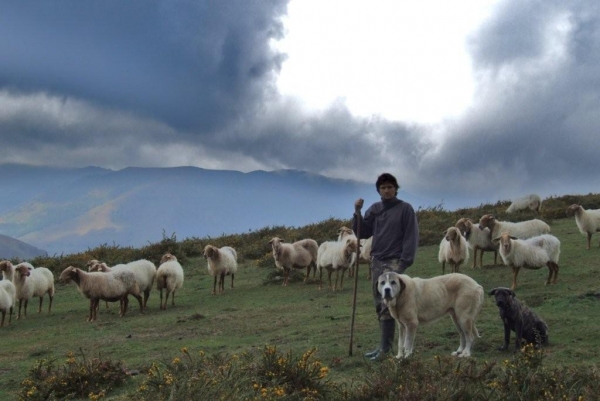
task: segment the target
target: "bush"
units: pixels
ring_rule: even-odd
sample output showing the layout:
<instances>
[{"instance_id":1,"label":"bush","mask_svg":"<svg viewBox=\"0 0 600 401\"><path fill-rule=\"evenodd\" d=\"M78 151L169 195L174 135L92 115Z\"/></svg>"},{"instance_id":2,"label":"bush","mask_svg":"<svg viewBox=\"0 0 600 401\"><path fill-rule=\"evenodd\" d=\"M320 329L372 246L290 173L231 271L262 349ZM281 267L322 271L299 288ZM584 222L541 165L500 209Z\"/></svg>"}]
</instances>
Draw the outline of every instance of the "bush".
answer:
<instances>
[{"instance_id":1,"label":"bush","mask_svg":"<svg viewBox=\"0 0 600 401\"><path fill-rule=\"evenodd\" d=\"M27 376L21 383L18 397L22 400L51 400L81 398L96 400L103 397L113 389L122 385L128 377L121 361L115 361L103 359L101 357L88 360L80 349L80 357L76 358L73 352L66 353L67 358L63 366L58 366L56 359L46 359L38 360L30 370Z\"/></svg>"}]
</instances>

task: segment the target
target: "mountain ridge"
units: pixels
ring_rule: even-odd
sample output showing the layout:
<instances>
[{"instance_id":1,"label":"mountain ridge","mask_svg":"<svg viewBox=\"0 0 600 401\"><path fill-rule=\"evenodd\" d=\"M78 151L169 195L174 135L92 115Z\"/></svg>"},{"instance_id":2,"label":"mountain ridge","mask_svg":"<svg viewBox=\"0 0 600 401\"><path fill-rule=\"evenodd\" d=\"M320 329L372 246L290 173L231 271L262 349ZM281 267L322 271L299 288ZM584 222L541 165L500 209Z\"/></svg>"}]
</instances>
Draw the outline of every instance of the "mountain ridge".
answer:
<instances>
[{"instance_id":1,"label":"mountain ridge","mask_svg":"<svg viewBox=\"0 0 600 401\"><path fill-rule=\"evenodd\" d=\"M12 237L53 254L75 253L104 244L135 247L162 240L163 233L175 233L179 238L212 236L240 233L269 226L300 226L331 218L349 218L353 211L353 201L361 196L369 204L379 199L373 184L332 178L299 170L256 171L212 170L187 166L163 168L128 167L120 170L111 170L95 167L77 169L53 168L25 166L21 171L17 165L0 165L0 182L12 196L17 196L21 201L10 198L11 207L0 207L0 233ZM399 197L411 203L416 208L426 201L400 190ZM21 189L27 196L18 196Z\"/></svg>"}]
</instances>

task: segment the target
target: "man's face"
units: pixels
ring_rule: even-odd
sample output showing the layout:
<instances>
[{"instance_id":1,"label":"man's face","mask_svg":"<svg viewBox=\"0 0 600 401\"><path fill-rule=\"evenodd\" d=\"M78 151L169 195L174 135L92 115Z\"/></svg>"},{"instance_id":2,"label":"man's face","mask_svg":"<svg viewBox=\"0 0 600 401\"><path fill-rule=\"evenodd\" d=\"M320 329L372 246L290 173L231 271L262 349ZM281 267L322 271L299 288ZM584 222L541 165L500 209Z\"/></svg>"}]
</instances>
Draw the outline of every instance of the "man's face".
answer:
<instances>
[{"instance_id":1,"label":"man's face","mask_svg":"<svg viewBox=\"0 0 600 401\"><path fill-rule=\"evenodd\" d=\"M394 185L390 183L386 182L383 182L379 187L379 193L381 197L385 200L393 199L396 195L396 189Z\"/></svg>"}]
</instances>

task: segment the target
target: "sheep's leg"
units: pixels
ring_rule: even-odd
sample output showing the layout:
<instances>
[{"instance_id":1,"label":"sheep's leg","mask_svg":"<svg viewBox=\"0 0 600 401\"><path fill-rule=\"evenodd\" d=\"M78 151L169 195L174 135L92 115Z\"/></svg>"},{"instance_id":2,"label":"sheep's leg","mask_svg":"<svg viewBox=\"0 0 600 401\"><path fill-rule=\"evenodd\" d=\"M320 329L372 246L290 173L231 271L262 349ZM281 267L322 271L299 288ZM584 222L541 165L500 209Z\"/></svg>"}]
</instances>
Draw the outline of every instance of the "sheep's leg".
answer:
<instances>
[{"instance_id":1,"label":"sheep's leg","mask_svg":"<svg viewBox=\"0 0 600 401\"><path fill-rule=\"evenodd\" d=\"M283 286L287 286L288 285L289 269L285 268L284 269L284 279Z\"/></svg>"},{"instance_id":2,"label":"sheep's leg","mask_svg":"<svg viewBox=\"0 0 600 401\"><path fill-rule=\"evenodd\" d=\"M11 306L9 310L9 324L11 324L12 317L13 311L13 307Z\"/></svg>"},{"instance_id":3,"label":"sheep's leg","mask_svg":"<svg viewBox=\"0 0 600 401\"><path fill-rule=\"evenodd\" d=\"M161 310L165 309L163 307L163 289L160 289L160 308Z\"/></svg>"},{"instance_id":4,"label":"sheep's leg","mask_svg":"<svg viewBox=\"0 0 600 401\"><path fill-rule=\"evenodd\" d=\"M476 268L477 254L479 249L476 245L474 248L473 259L472 268ZM480 254L482 254L483 251L482 250Z\"/></svg>"},{"instance_id":5,"label":"sheep's leg","mask_svg":"<svg viewBox=\"0 0 600 401\"><path fill-rule=\"evenodd\" d=\"M48 313L52 312L51 311L51 308L53 300L53 295L49 295L49 300Z\"/></svg>"},{"instance_id":6,"label":"sheep's leg","mask_svg":"<svg viewBox=\"0 0 600 401\"><path fill-rule=\"evenodd\" d=\"M340 283L340 290L343 290L343 283L344 277L345 275L343 271L342 271Z\"/></svg>"},{"instance_id":7,"label":"sheep's leg","mask_svg":"<svg viewBox=\"0 0 600 401\"><path fill-rule=\"evenodd\" d=\"M3 310L1 311L2 315L1 321L0 323L0 327L3 327L4 325L4 323L6 312L7 311Z\"/></svg>"},{"instance_id":8,"label":"sheep's leg","mask_svg":"<svg viewBox=\"0 0 600 401\"><path fill-rule=\"evenodd\" d=\"M311 265L309 264L306 268L306 275L304 281L304 282L308 281L310 274L311 269Z\"/></svg>"},{"instance_id":9,"label":"sheep's leg","mask_svg":"<svg viewBox=\"0 0 600 401\"><path fill-rule=\"evenodd\" d=\"M26 300L20 299L19 302L19 307L17 319L20 319L21 317L21 311L22 305L23 305L24 309L24 317L26 317L27 303L29 302ZM23 304L23 300L24 302L24 306Z\"/></svg>"},{"instance_id":10,"label":"sheep's leg","mask_svg":"<svg viewBox=\"0 0 600 401\"><path fill-rule=\"evenodd\" d=\"M42 306L43 300L43 296L39 297L39 303L38 314L41 313Z\"/></svg>"},{"instance_id":11,"label":"sheep's leg","mask_svg":"<svg viewBox=\"0 0 600 401\"><path fill-rule=\"evenodd\" d=\"M90 322L94 321L96 317L96 309L99 302L94 299L90 299L89 315L87 321Z\"/></svg>"},{"instance_id":12,"label":"sheep's leg","mask_svg":"<svg viewBox=\"0 0 600 401\"><path fill-rule=\"evenodd\" d=\"M331 290L333 289L331 279L332 274L332 270L328 270L328 275L329 289Z\"/></svg>"},{"instance_id":13,"label":"sheep's leg","mask_svg":"<svg viewBox=\"0 0 600 401\"><path fill-rule=\"evenodd\" d=\"M319 269L319 289L322 290L322 269L323 268Z\"/></svg>"},{"instance_id":14,"label":"sheep's leg","mask_svg":"<svg viewBox=\"0 0 600 401\"><path fill-rule=\"evenodd\" d=\"M591 246L591 243L592 233L587 233L587 249L589 250Z\"/></svg>"},{"instance_id":15,"label":"sheep's leg","mask_svg":"<svg viewBox=\"0 0 600 401\"><path fill-rule=\"evenodd\" d=\"M548 261L547 265L550 271L550 273L547 284L551 284L549 283L555 284L557 283L557 279L559 268L558 264L554 263L556 262Z\"/></svg>"},{"instance_id":16,"label":"sheep's leg","mask_svg":"<svg viewBox=\"0 0 600 401\"><path fill-rule=\"evenodd\" d=\"M442 274L445 274L445 261L442 261Z\"/></svg>"},{"instance_id":17,"label":"sheep's leg","mask_svg":"<svg viewBox=\"0 0 600 401\"><path fill-rule=\"evenodd\" d=\"M225 273L221 273L220 275L219 284L219 293L225 292L224 291L224 287Z\"/></svg>"},{"instance_id":18,"label":"sheep's leg","mask_svg":"<svg viewBox=\"0 0 600 401\"><path fill-rule=\"evenodd\" d=\"M512 267L513 275L513 281L511 287L512 290L515 290L517 285L517 278L519 271L520 267L510 266Z\"/></svg>"},{"instance_id":19,"label":"sheep's leg","mask_svg":"<svg viewBox=\"0 0 600 401\"><path fill-rule=\"evenodd\" d=\"M144 292L144 303L143 301L144 310L147 306L147 302L149 298L150 294L150 289L146 289Z\"/></svg>"},{"instance_id":20,"label":"sheep's leg","mask_svg":"<svg viewBox=\"0 0 600 401\"><path fill-rule=\"evenodd\" d=\"M171 293L172 305L173 306L175 306L175 291L174 289Z\"/></svg>"},{"instance_id":21,"label":"sheep's leg","mask_svg":"<svg viewBox=\"0 0 600 401\"><path fill-rule=\"evenodd\" d=\"M484 252L481 248L479 251L479 267L482 268L483 266L483 259L482 261Z\"/></svg>"},{"instance_id":22,"label":"sheep's leg","mask_svg":"<svg viewBox=\"0 0 600 401\"><path fill-rule=\"evenodd\" d=\"M137 299L139 304L140 310L140 314L144 314L143 313L144 308L143 301L142 297L138 294L130 294L132 295Z\"/></svg>"},{"instance_id":23,"label":"sheep's leg","mask_svg":"<svg viewBox=\"0 0 600 401\"><path fill-rule=\"evenodd\" d=\"M234 287L234 274L232 274L231 281L231 289L235 288Z\"/></svg>"},{"instance_id":24,"label":"sheep's leg","mask_svg":"<svg viewBox=\"0 0 600 401\"><path fill-rule=\"evenodd\" d=\"M212 295L215 295L216 293L217 282L218 278L216 274L215 273L213 285L213 290Z\"/></svg>"}]
</instances>

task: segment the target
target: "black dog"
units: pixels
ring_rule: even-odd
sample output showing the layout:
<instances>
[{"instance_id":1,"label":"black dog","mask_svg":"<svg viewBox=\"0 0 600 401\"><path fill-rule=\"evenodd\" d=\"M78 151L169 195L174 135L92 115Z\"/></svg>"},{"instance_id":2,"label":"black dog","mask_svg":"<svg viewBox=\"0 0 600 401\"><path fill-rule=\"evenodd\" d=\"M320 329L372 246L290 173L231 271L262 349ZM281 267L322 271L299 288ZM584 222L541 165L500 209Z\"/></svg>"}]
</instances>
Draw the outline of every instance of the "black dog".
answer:
<instances>
[{"instance_id":1,"label":"black dog","mask_svg":"<svg viewBox=\"0 0 600 401\"><path fill-rule=\"evenodd\" d=\"M507 350L510 339L510 330L514 331L516 335L515 350L520 350L522 339L527 343L535 344L536 348L548 343L548 327L544 321L540 318L530 309L519 301L516 297L514 291L508 288L499 287L490 291L489 295L495 296L496 305L498 306L500 316L504 324L504 343L498 350Z\"/></svg>"}]
</instances>

